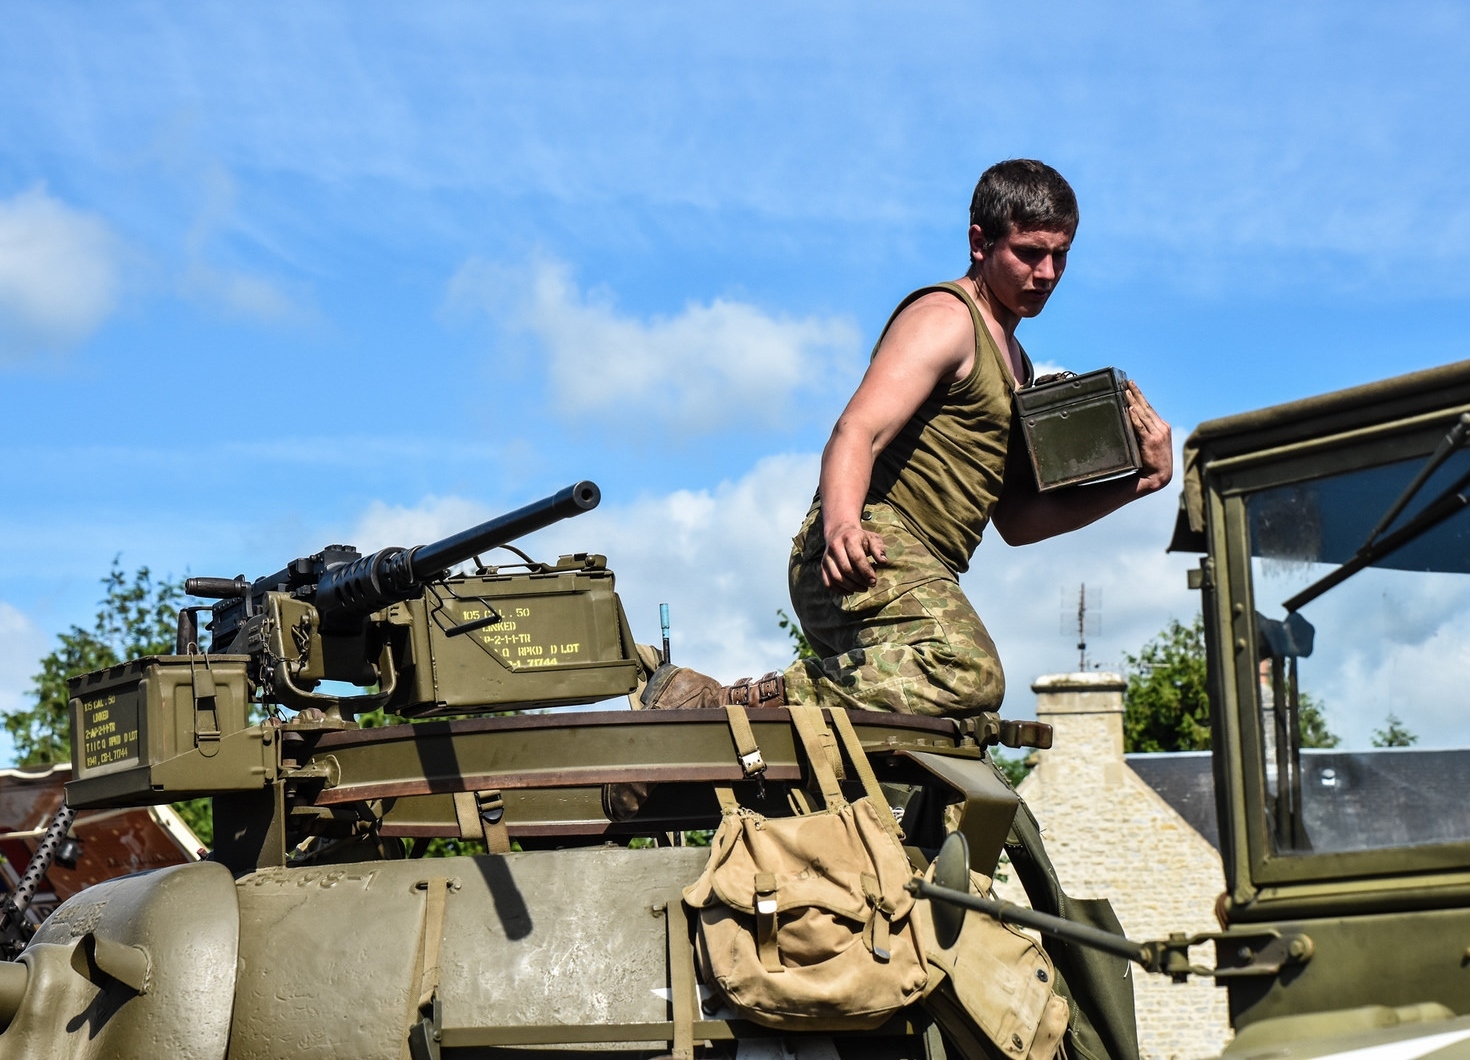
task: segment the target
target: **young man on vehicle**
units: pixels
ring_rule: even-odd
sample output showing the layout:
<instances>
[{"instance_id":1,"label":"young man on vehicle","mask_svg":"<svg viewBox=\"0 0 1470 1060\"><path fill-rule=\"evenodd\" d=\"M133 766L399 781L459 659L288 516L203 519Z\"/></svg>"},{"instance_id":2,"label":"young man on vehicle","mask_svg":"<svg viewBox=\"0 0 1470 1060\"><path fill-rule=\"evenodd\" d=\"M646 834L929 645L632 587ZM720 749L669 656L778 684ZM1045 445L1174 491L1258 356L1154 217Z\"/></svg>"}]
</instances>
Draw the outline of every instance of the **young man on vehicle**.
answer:
<instances>
[{"instance_id":1,"label":"young man on vehicle","mask_svg":"<svg viewBox=\"0 0 1470 1060\"><path fill-rule=\"evenodd\" d=\"M1055 169L1033 160L1010 160L984 172L972 198L969 232L970 268L962 278L915 291L897 307L875 348L864 379L839 418L823 453L818 494L795 540L789 570L793 608L819 659L797 662L783 672L729 686L685 668L662 666L651 676L642 700L650 708L716 706L733 701L759 707L794 703L927 714L966 715L999 708L1006 684L992 639L957 583L988 524L1010 545L1031 543L1079 528L1169 483L1172 473L1171 431L1130 381L1126 397L1143 469L1129 478L1044 495L1037 492L1013 419L1013 391L1033 383L1031 363L1014 335L1020 320L1040 314L1063 275L1079 217L1074 193Z\"/></svg>"}]
</instances>

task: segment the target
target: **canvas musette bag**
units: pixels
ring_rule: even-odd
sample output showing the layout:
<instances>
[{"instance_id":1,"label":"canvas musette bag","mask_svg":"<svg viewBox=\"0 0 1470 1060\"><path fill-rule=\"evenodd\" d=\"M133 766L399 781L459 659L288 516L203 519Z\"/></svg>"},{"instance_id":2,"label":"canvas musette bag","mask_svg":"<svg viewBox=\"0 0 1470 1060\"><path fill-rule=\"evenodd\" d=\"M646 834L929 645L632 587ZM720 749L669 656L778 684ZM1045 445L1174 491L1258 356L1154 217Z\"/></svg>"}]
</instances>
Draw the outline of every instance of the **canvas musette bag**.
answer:
<instances>
[{"instance_id":1,"label":"canvas musette bag","mask_svg":"<svg viewBox=\"0 0 1470 1060\"><path fill-rule=\"evenodd\" d=\"M726 806L703 875L683 892L685 903L698 914L696 949L705 984L717 989L739 1015L761 1025L786 1030L851 1030L875 1027L922 995L927 979L926 960L912 916L916 901L904 888L913 871L901 844L901 834L844 710L831 710L833 722L866 794L850 803L842 794L834 766L842 760L818 707L792 705L790 715L822 795L824 808L790 817L769 818L736 804L728 788L721 793ZM732 710L732 729L744 711Z\"/></svg>"}]
</instances>

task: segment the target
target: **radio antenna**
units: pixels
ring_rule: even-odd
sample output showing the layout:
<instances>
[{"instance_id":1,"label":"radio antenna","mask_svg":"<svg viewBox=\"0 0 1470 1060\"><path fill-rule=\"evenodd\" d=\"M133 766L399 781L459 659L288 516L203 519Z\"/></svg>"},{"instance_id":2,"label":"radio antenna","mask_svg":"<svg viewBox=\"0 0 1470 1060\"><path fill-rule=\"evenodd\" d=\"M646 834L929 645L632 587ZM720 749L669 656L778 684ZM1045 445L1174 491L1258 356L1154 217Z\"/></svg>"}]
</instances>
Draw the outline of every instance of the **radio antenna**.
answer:
<instances>
[{"instance_id":1,"label":"radio antenna","mask_svg":"<svg viewBox=\"0 0 1470 1060\"><path fill-rule=\"evenodd\" d=\"M1087 633L1101 634L1101 589L1094 589L1092 601L1089 603L1086 586L1084 582L1079 588L1075 611L1075 620L1076 646L1079 653L1078 664L1079 671L1089 670L1087 655ZM1068 607L1063 589L1062 614L1062 632L1067 633L1068 620L1067 615Z\"/></svg>"}]
</instances>

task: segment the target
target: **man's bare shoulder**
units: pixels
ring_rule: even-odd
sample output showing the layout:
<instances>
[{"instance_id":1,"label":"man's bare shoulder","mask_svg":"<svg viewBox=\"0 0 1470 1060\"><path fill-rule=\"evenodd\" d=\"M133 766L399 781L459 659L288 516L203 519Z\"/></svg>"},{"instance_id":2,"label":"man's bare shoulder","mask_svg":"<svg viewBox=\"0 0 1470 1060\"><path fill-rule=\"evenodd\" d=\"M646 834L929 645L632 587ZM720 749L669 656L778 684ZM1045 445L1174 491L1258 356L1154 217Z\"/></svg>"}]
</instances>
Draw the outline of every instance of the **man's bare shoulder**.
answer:
<instances>
[{"instance_id":1,"label":"man's bare shoulder","mask_svg":"<svg viewBox=\"0 0 1470 1060\"><path fill-rule=\"evenodd\" d=\"M922 295L904 308L898 319L913 315L943 319L952 319L968 324L971 319L968 306L957 294L947 290L935 290Z\"/></svg>"},{"instance_id":2,"label":"man's bare shoulder","mask_svg":"<svg viewBox=\"0 0 1470 1060\"><path fill-rule=\"evenodd\" d=\"M974 327L968 307L960 298L951 293L937 291L924 294L906 307L895 319L880 347L879 354L897 355L907 360L918 357L940 369L943 374L968 372L974 350Z\"/></svg>"}]
</instances>

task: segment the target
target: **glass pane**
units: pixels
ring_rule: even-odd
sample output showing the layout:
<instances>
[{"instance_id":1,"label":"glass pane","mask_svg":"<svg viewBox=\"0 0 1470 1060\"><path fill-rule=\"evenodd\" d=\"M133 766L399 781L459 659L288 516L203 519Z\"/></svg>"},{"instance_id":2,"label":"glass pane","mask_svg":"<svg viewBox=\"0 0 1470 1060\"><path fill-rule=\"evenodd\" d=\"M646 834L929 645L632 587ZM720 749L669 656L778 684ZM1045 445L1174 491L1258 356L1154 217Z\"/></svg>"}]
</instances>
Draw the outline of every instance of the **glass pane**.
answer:
<instances>
[{"instance_id":1,"label":"glass pane","mask_svg":"<svg viewBox=\"0 0 1470 1060\"><path fill-rule=\"evenodd\" d=\"M1257 646L1261 732L1276 851L1281 852L1349 851L1470 839L1470 801L1457 781L1470 769L1470 669L1470 512L1453 498L1470 484L1470 453L1460 452L1437 471L1379 539L1409 527L1437 505L1448 514L1405 544L1303 606L1296 630L1274 626L1289 617L1281 604L1351 558L1425 463L1420 458L1260 492L1248 496L1255 603L1266 642Z\"/></svg>"}]
</instances>

